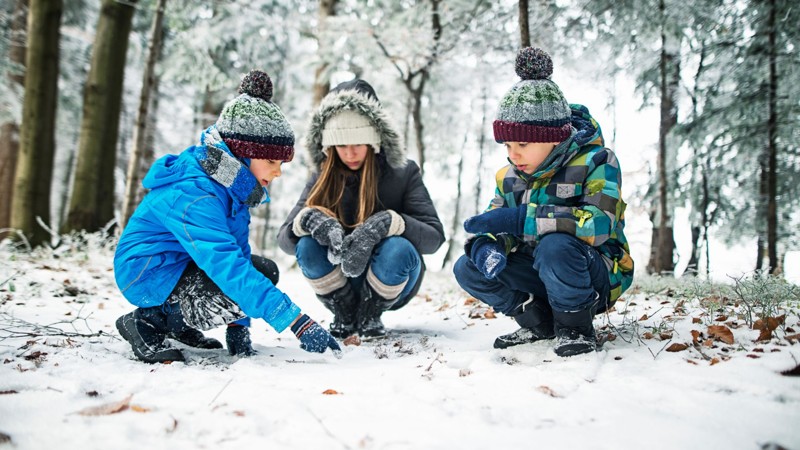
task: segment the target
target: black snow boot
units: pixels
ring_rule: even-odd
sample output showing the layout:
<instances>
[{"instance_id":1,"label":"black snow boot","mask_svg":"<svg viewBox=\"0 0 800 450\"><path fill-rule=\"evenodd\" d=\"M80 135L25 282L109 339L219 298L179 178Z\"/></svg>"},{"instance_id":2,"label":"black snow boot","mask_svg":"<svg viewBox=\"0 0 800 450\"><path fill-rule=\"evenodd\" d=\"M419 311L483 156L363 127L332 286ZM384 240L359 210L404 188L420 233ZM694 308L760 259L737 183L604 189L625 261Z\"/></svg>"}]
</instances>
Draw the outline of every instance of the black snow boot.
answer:
<instances>
[{"instance_id":1,"label":"black snow boot","mask_svg":"<svg viewBox=\"0 0 800 450\"><path fill-rule=\"evenodd\" d=\"M577 355L596 351L597 345L595 331L592 323L595 309L593 306L584 310L569 312L560 312L554 311L556 342L554 346L554 350L557 355L564 357Z\"/></svg>"},{"instance_id":2,"label":"black snow boot","mask_svg":"<svg viewBox=\"0 0 800 450\"><path fill-rule=\"evenodd\" d=\"M338 339L344 339L356 333L356 317L359 299L356 293L352 288L348 281L342 288L325 295L317 295L317 298L322 302L324 306L334 314L333 321L329 327L331 335Z\"/></svg>"},{"instance_id":3,"label":"black snow boot","mask_svg":"<svg viewBox=\"0 0 800 450\"><path fill-rule=\"evenodd\" d=\"M390 309L400 298L399 296L393 299L385 299L375 292L365 279L361 292L361 300L358 306L357 317L357 326L360 337L378 337L385 336L386 332L383 324L381 318L383 312Z\"/></svg>"},{"instance_id":4,"label":"black snow boot","mask_svg":"<svg viewBox=\"0 0 800 450\"><path fill-rule=\"evenodd\" d=\"M554 329L553 312L547 300L534 298L529 302L520 306L521 311L513 317L520 327L517 331L497 337L494 343L494 348L502 349L518 345L530 343L546 339L551 339L555 337Z\"/></svg>"},{"instance_id":5,"label":"black snow boot","mask_svg":"<svg viewBox=\"0 0 800 450\"><path fill-rule=\"evenodd\" d=\"M167 317L160 306L145 308L138 308L132 312L119 317L116 321L116 327L121 336L130 343L135 356L146 363L160 363L186 360L181 352L165 341L167 334Z\"/></svg>"},{"instance_id":6,"label":"black snow boot","mask_svg":"<svg viewBox=\"0 0 800 450\"><path fill-rule=\"evenodd\" d=\"M231 356L246 357L252 356L256 353L252 346L249 329L247 327L237 324L229 324L226 331L226 341L228 352Z\"/></svg>"},{"instance_id":7,"label":"black snow boot","mask_svg":"<svg viewBox=\"0 0 800 450\"><path fill-rule=\"evenodd\" d=\"M165 303L164 306L167 316L166 322L167 326L167 337L175 340L191 347L206 349L222 349L222 343L216 339L204 336L202 332L189 326L185 323L179 303Z\"/></svg>"}]
</instances>

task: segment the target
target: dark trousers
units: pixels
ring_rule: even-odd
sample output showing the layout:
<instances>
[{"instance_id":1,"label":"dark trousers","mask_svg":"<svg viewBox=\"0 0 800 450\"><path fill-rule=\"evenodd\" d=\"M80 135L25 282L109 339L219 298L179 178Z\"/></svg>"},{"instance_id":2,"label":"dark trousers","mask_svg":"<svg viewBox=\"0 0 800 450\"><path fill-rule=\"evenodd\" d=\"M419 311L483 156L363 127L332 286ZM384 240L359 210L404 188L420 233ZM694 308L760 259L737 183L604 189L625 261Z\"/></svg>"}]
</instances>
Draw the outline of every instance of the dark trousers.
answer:
<instances>
[{"instance_id":1,"label":"dark trousers","mask_svg":"<svg viewBox=\"0 0 800 450\"><path fill-rule=\"evenodd\" d=\"M231 323L249 326L250 320L234 301L229 298L194 262L190 262L187 266L177 284L165 303L165 308L180 307L186 323L192 327L204 330ZM277 265L272 261L264 257L253 255L251 260L255 268L276 285L279 280L279 271Z\"/></svg>"},{"instance_id":2,"label":"dark trousers","mask_svg":"<svg viewBox=\"0 0 800 450\"><path fill-rule=\"evenodd\" d=\"M560 233L550 233L542 238L532 253L516 252L509 254L506 267L493 279L486 279L467 255L463 256L454 265L454 274L461 287L474 297L493 307L497 311L507 315L519 314L519 306L529 299L531 293L537 298L547 298L554 311L569 312L587 309L596 304L597 312L606 310L610 286L608 270L600 254L596 249L571 235Z\"/></svg>"}]
</instances>

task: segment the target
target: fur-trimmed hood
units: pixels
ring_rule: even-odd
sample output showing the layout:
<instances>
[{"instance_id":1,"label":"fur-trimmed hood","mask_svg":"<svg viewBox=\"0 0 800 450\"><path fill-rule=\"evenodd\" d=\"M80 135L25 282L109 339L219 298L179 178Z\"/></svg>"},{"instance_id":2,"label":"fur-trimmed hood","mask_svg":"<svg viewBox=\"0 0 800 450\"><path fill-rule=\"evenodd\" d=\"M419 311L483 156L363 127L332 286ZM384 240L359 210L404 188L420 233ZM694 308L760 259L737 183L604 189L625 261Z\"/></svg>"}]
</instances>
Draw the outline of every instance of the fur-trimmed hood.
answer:
<instances>
[{"instance_id":1,"label":"fur-trimmed hood","mask_svg":"<svg viewBox=\"0 0 800 450\"><path fill-rule=\"evenodd\" d=\"M328 119L340 111L349 110L357 111L367 118L381 137L381 151L389 165L394 168L400 168L406 165L406 152L402 145L398 134L383 110L371 86L363 80L356 79L348 82L342 83L332 90L322 101L311 117L306 138L306 148L315 171L326 157L323 152L322 139L322 132Z\"/></svg>"}]
</instances>

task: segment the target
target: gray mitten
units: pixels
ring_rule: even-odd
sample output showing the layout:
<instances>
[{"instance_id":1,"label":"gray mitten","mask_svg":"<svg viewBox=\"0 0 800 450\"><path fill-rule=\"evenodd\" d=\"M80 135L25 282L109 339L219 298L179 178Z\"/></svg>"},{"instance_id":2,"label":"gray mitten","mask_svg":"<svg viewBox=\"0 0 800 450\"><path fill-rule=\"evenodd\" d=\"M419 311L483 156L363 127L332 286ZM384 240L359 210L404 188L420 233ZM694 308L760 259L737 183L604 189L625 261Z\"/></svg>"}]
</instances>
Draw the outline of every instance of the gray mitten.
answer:
<instances>
[{"instance_id":1,"label":"gray mitten","mask_svg":"<svg viewBox=\"0 0 800 450\"><path fill-rule=\"evenodd\" d=\"M330 263L336 265L341 262L341 253L344 236L344 231L340 223L334 218L327 215L321 211L315 208L305 208L296 216L293 226L293 230L296 235L301 236L310 234L319 244L328 248L328 252L327 256Z\"/></svg>"},{"instance_id":2,"label":"gray mitten","mask_svg":"<svg viewBox=\"0 0 800 450\"><path fill-rule=\"evenodd\" d=\"M387 210L372 215L359 226L349 235L345 237L342 246L342 253L341 268L345 276L353 278L363 273L372 255L373 249L381 240L389 236L402 234L405 227L402 217L393 211Z\"/></svg>"}]
</instances>

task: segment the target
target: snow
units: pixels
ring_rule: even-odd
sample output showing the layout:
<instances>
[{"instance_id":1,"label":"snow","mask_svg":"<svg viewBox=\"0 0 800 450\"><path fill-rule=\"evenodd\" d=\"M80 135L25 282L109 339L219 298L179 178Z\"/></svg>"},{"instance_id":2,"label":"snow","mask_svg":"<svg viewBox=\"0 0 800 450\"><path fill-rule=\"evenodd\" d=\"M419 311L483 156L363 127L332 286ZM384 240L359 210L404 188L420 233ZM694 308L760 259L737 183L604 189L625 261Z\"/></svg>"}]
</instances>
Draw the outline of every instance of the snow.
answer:
<instances>
[{"instance_id":1,"label":"snow","mask_svg":"<svg viewBox=\"0 0 800 450\"><path fill-rule=\"evenodd\" d=\"M701 348L705 355L721 361L712 365L694 348L674 353L663 350L670 342L691 343L690 329L705 330L705 324L693 324L690 317L701 317L698 305L678 319L666 295L643 294L625 295L617 310L595 320L597 328L612 324L620 335L595 354L559 359L546 341L500 351L491 348L495 336L515 330L514 322L502 316L488 320L480 304L465 304L467 297L448 272L428 272L420 295L402 310L383 315L391 337L344 348L344 358L305 353L291 333L277 334L262 321L254 321L253 338L258 356L236 360L221 351L187 350L187 364L149 365L136 361L129 347L116 333L113 320L132 309L114 286L111 250L102 248L30 255L0 248L0 428L18 449L71 448L91 449L112 448L232 448L255 443L264 448L435 448L590 448L594 449L757 448L769 444L800 449L800 377L779 374L798 365L800 346L778 337L767 343L753 343L758 333L745 327L733 328L736 344ZM317 301L299 271L282 268L280 287L311 316L326 325L332 317ZM131 395L130 408L108 415L85 416L77 412L120 401ZM62 336L19 336L12 332L59 322ZM636 338L654 327L673 329L672 341ZM799 329L797 312L787 315L787 326ZM639 334L623 332L632 323L639 323ZM92 334L102 330L100 337L64 336L69 333ZM222 328L207 333L223 340ZM337 395L322 394L331 388Z\"/></svg>"}]
</instances>

